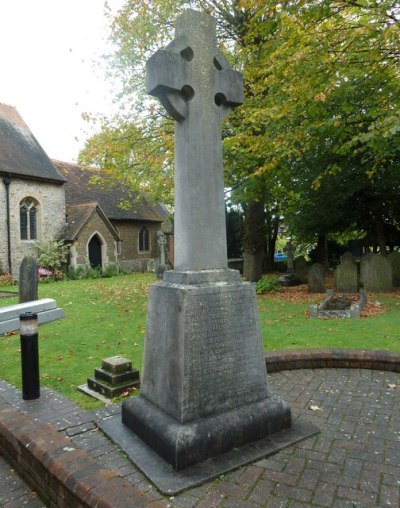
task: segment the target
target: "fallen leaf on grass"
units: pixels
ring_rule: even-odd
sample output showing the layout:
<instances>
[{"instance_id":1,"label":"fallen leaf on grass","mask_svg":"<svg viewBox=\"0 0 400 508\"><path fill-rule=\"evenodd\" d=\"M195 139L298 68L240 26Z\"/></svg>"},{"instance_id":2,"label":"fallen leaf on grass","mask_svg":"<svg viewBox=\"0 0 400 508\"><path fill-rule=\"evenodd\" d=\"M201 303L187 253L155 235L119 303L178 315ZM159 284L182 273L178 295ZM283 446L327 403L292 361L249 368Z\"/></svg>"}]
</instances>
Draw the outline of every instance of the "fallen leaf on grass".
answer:
<instances>
[{"instance_id":1,"label":"fallen leaf on grass","mask_svg":"<svg viewBox=\"0 0 400 508\"><path fill-rule=\"evenodd\" d=\"M129 396L129 394L137 390L136 389L135 387L129 387L131 388L127 388L121 395L121 396L125 397Z\"/></svg>"}]
</instances>

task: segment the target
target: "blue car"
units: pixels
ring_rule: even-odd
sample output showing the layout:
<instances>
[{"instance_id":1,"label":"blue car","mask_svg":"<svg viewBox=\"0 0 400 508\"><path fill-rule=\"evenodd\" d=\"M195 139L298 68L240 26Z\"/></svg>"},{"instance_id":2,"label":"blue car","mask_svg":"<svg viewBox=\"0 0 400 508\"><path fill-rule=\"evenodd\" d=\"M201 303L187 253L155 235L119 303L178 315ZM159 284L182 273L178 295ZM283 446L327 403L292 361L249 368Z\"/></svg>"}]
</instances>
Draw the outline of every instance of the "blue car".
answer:
<instances>
[{"instance_id":1,"label":"blue car","mask_svg":"<svg viewBox=\"0 0 400 508\"><path fill-rule=\"evenodd\" d=\"M274 261L281 262L286 262L287 258L287 256L281 252L278 252L274 254Z\"/></svg>"}]
</instances>

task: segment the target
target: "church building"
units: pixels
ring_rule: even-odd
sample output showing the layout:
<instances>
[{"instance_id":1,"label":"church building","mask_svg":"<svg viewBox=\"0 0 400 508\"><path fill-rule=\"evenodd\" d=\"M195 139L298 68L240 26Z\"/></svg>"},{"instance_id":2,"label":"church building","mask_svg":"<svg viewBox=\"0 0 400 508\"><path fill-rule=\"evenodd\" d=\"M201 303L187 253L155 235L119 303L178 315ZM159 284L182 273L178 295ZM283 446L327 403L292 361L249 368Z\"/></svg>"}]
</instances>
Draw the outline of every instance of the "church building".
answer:
<instances>
[{"instance_id":1,"label":"church building","mask_svg":"<svg viewBox=\"0 0 400 508\"><path fill-rule=\"evenodd\" d=\"M132 196L128 189L118 186L103 188L91 183L92 171L79 166L49 159L37 140L14 107L0 103L0 273L11 273L18 280L20 262L26 256L37 256L36 241L62 240L70 246L69 265L75 267L99 267L103 269L110 263L128 271L146 271L153 268L158 256L157 234L168 214L161 205L149 201L143 196ZM130 207L120 208L120 202L130 202Z\"/></svg>"}]
</instances>

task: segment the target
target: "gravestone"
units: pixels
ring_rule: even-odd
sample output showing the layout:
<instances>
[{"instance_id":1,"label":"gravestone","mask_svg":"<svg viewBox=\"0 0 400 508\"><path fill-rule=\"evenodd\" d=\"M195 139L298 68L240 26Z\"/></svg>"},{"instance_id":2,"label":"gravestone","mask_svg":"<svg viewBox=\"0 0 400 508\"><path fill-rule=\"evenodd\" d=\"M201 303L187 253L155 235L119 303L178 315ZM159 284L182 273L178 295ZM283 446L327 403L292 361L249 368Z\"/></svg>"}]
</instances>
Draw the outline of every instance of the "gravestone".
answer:
<instances>
[{"instance_id":1,"label":"gravestone","mask_svg":"<svg viewBox=\"0 0 400 508\"><path fill-rule=\"evenodd\" d=\"M28 256L23 258L20 267L18 284L19 282L19 302L22 303L31 301L38 300L38 269L36 260L32 257Z\"/></svg>"},{"instance_id":2,"label":"gravestone","mask_svg":"<svg viewBox=\"0 0 400 508\"><path fill-rule=\"evenodd\" d=\"M357 293L358 289L358 272L357 265L352 261L345 257L340 265L338 265L335 271L334 277L336 289L338 293L349 293L353 294Z\"/></svg>"},{"instance_id":3,"label":"gravestone","mask_svg":"<svg viewBox=\"0 0 400 508\"><path fill-rule=\"evenodd\" d=\"M157 240L160 252L160 264L165 266L166 262L166 257L165 253L166 245L167 241L166 236L162 231L158 231L157 234Z\"/></svg>"},{"instance_id":4,"label":"gravestone","mask_svg":"<svg viewBox=\"0 0 400 508\"><path fill-rule=\"evenodd\" d=\"M395 287L399 287L400 285L400 253L397 251L393 251L388 255L388 260L391 266L392 270L392 276L393 286Z\"/></svg>"},{"instance_id":5,"label":"gravestone","mask_svg":"<svg viewBox=\"0 0 400 508\"><path fill-rule=\"evenodd\" d=\"M164 271L167 269L166 262L166 255L165 253L167 241L166 235L161 231L157 231L157 241L160 253L160 261L156 269L156 276L157 278L162 279Z\"/></svg>"},{"instance_id":6,"label":"gravestone","mask_svg":"<svg viewBox=\"0 0 400 508\"><path fill-rule=\"evenodd\" d=\"M370 260L375 254L371 252L368 252L364 254L365 255L361 258L360 267L360 286L363 287L364 287L364 268L367 262L367 260Z\"/></svg>"},{"instance_id":7,"label":"gravestone","mask_svg":"<svg viewBox=\"0 0 400 508\"><path fill-rule=\"evenodd\" d=\"M349 251L347 251L340 257L341 263L343 263L347 261L351 262L355 262L355 258L353 254Z\"/></svg>"},{"instance_id":8,"label":"gravestone","mask_svg":"<svg viewBox=\"0 0 400 508\"><path fill-rule=\"evenodd\" d=\"M124 402L122 406L122 421L132 438L125 437L127 430L116 431L112 422L104 422L108 434L126 445L124 449L161 491L171 493L218 475L250 460L248 454L232 450L258 440L265 444L246 449L259 457L271 452L271 435L278 432L285 445L316 433L315 426L292 427L290 409L284 401L269 392L259 327L255 290L252 284L242 282L239 272L227 268L227 257L221 141L221 121L231 109L243 102L241 74L232 70L217 46L215 18L189 9L179 17L176 26L176 38L166 49L157 51L147 62L147 90L158 98L175 120L175 269L164 272L163 281L150 287L140 395ZM206 467L196 468L197 463L209 458ZM212 459L222 454L227 459ZM184 468L191 473L178 474Z\"/></svg>"},{"instance_id":9,"label":"gravestone","mask_svg":"<svg viewBox=\"0 0 400 508\"><path fill-rule=\"evenodd\" d=\"M325 271L323 267L320 263L314 263L310 268L308 272L308 291L311 293L325 293L326 289L325 282Z\"/></svg>"},{"instance_id":10,"label":"gravestone","mask_svg":"<svg viewBox=\"0 0 400 508\"><path fill-rule=\"evenodd\" d=\"M366 291L371 292L389 292L393 290L392 269L390 262L386 256L379 254L370 254L363 257L361 261L361 270L363 286Z\"/></svg>"},{"instance_id":11,"label":"gravestone","mask_svg":"<svg viewBox=\"0 0 400 508\"><path fill-rule=\"evenodd\" d=\"M297 276L301 282L303 284L307 283L308 271L308 266L306 260L304 256L299 256L294 260L294 264L295 272Z\"/></svg>"}]
</instances>

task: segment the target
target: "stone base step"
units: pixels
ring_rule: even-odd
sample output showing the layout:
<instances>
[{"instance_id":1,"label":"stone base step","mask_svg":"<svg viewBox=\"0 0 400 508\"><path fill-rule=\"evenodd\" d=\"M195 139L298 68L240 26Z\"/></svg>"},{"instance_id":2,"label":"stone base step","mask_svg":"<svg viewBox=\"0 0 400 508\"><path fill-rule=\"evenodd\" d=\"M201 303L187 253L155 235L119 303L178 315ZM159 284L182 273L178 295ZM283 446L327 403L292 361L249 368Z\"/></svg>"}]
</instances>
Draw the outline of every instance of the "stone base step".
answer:
<instances>
[{"instance_id":1,"label":"stone base step","mask_svg":"<svg viewBox=\"0 0 400 508\"><path fill-rule=\"evenodd\" d=\"M89 377L87 380L87 384L90 389L95 391L111 399L120 395L128 389L131 388L138 388L140 384L139 381L132 381L121 383L117 385L110 385L106 382L102 382L93 377Z\"/></svg>"},{"instance_id":2,"label":"stone base step","mask_svg":"<svg viewBox=\"0 0 400 508\"><path fill-rule=\"evenodd\" d=\"M132 369L126 372L118 374L114 374L107 371L101 368L95 368L95 377L97 380L101 380L105 381L111 385L114 386L121 383L128 381L136 382L140 382L139 375L139 371L136 369Z\"/></svg>"}]
</instances>

